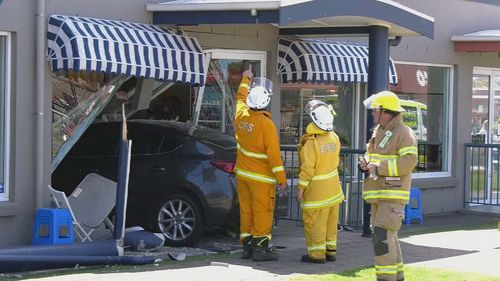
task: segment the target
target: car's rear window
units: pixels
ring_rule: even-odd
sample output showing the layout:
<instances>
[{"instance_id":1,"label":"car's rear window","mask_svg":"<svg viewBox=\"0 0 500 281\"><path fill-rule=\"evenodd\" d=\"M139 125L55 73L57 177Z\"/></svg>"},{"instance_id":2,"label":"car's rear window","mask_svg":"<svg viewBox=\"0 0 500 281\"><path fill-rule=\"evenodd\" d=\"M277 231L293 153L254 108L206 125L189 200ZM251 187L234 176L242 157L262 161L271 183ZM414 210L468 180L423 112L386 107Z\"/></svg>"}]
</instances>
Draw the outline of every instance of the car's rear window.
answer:
<instances>
[{"instance_id":1,"label":"car's rear window","mask_svg":"<svg viewBox=\"0 0 500 281\"><path fill-rule=\"evenodd\" d=\"M198 126L193 133L193 136L201 140L201 141L215 145L225 149L236 149L236 144L235 139L233 136L221 133L220 131L204 127Z\"/></svg>"},{"instance_id":2,"label":"car's rear window","mask_svg":"<svg viewBox=\"0 0 500 281\"><path fill-rule=\"evenodd\" d=\"M218 130L202 126L194 125L190 123L186 122L163 121L153 120L135 120L135 122L145 124L162 124L162 125L175 130L182 133L182 134L189 135L205 143L214 145L223 149L236 149L236 142L234 136L222 133Z\"/></svg>"}]
</instances>

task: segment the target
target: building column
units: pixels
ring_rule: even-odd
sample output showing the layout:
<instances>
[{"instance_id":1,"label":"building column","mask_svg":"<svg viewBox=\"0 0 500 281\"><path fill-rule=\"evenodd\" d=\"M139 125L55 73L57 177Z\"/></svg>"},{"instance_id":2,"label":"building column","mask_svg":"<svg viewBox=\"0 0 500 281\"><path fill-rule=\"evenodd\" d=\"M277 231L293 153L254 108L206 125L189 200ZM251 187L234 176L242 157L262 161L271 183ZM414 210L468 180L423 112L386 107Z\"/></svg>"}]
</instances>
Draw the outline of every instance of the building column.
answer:
<instances>
[{"instance_id":1,"label":"building column","mask_svg":"<svg viewBox=\"0 0 500 281\"><path fill-rule=\"evenodd\" d=\"M389 61L388 27L383 26L369 26L369 55L368 78L368 96L376 93L388 89Z\"/></svg>"},{"instance_id":2,"label":"building column","mask_svg":"<svg viewBox=\"0 0 500 281\"><path fill-rule=\"evenodd\" d=\"M389 60L388 27L374 25L369 27L369 54L368 77L368 96L372 95L380 91L388 90ZM364 202L363 209L363 230L362 237L371 237L370 220L370 205ZM373 120L371 114L367 114L367 124L366 133L367 141L371 136L371 129L373 126Z\"/></svg>"}]
</instances>

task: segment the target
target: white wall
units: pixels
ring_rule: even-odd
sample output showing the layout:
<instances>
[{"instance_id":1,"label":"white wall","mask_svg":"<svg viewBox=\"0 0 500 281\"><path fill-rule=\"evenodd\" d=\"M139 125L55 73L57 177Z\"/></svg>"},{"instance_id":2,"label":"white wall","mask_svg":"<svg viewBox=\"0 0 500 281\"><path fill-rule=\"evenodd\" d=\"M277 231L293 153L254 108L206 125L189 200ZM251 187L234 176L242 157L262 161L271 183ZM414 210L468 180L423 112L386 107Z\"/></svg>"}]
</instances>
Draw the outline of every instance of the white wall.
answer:
<instances>
[{"instance_id":1,"label":"white wall","mask_svg":"<svg viewBox=\"0 0 500 281\"><path fill-rule=\"evenodd\" d=\"M472 71L474 66L493 67L500 68L500 57L498 53L455 53L454 44L451 40L452 35L460 35L486 29L500 29L500 6L462 0L442 0L438 1L426 0L415 1L411 0L397 0L402 4L435 18L435 36L434 40L423 37L404 37L400 45L391 49L391 57L397 61L406 61L422 63L445 64L455 66L455 77L453 93L453 110L450 122L453 128L451 158L452 156L452 178L415 180L413 185L427 189L423 192L424 206L424 213L434 213L454 211L463 208L463 193L464 185L463 181L464 165L464 144L471 141L471 127L472 105L471 101L472 81Z\"/></svg>"}]
</instances>

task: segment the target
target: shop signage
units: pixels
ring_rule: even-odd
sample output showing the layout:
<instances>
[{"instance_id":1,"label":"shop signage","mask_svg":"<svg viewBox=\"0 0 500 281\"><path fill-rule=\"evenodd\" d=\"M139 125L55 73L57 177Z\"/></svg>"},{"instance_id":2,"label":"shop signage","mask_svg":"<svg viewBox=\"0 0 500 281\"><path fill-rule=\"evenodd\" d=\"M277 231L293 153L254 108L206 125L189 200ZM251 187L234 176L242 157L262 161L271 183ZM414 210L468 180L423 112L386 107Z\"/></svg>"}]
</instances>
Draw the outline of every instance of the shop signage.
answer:
<instances>
[{"instance_id":1,"label":"shop signage","mask_svg":"<svg viewBox=\"0 0 500 281\"><path fill-rule=\"evenodd\" d=\"M428 66L423 65L403 64L395 64L398 77L398 84L390 87L391 91L394 91L399 93L428 94L429 81L428 73Z\"/></svg>"},{"instance_id":2,"label":"shop signage","mask_svg":"<svg viewBox=\"0 0 500 281\"><path fill-rule=\"evenodd\" d=\"M423 70L417 70L416 73L416 77L417 81L420 86L425 87L427 84L427 80L428 74L427 76L427 71Z\"/></svg>"}]
</instances>

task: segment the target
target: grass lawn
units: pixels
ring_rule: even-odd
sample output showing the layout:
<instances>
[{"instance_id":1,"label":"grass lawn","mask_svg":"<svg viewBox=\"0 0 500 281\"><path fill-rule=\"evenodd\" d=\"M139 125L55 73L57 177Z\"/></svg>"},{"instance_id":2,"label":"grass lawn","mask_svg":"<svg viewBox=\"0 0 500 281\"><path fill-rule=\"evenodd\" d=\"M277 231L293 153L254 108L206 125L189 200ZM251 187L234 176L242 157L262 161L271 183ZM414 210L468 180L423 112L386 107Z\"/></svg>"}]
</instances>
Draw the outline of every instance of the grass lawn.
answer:
<instances>
[{"instance_id":1,"label":"grass lawn","mask_svg":"<svg viewBox=\"0 0 500 281\"><path fill-rule=\"evenodd\" d=\"M474 273L466 273L436 269L413 267L405 267L405 281L500 281L500 276L484 276L486 275L479 276ZM299 276L283 280L300 281L373 281L375 278L375 272L373 267L368 268L364 268L346 271L341 273L331 274L315 275Z\"/></svg>"}]
</instances>

